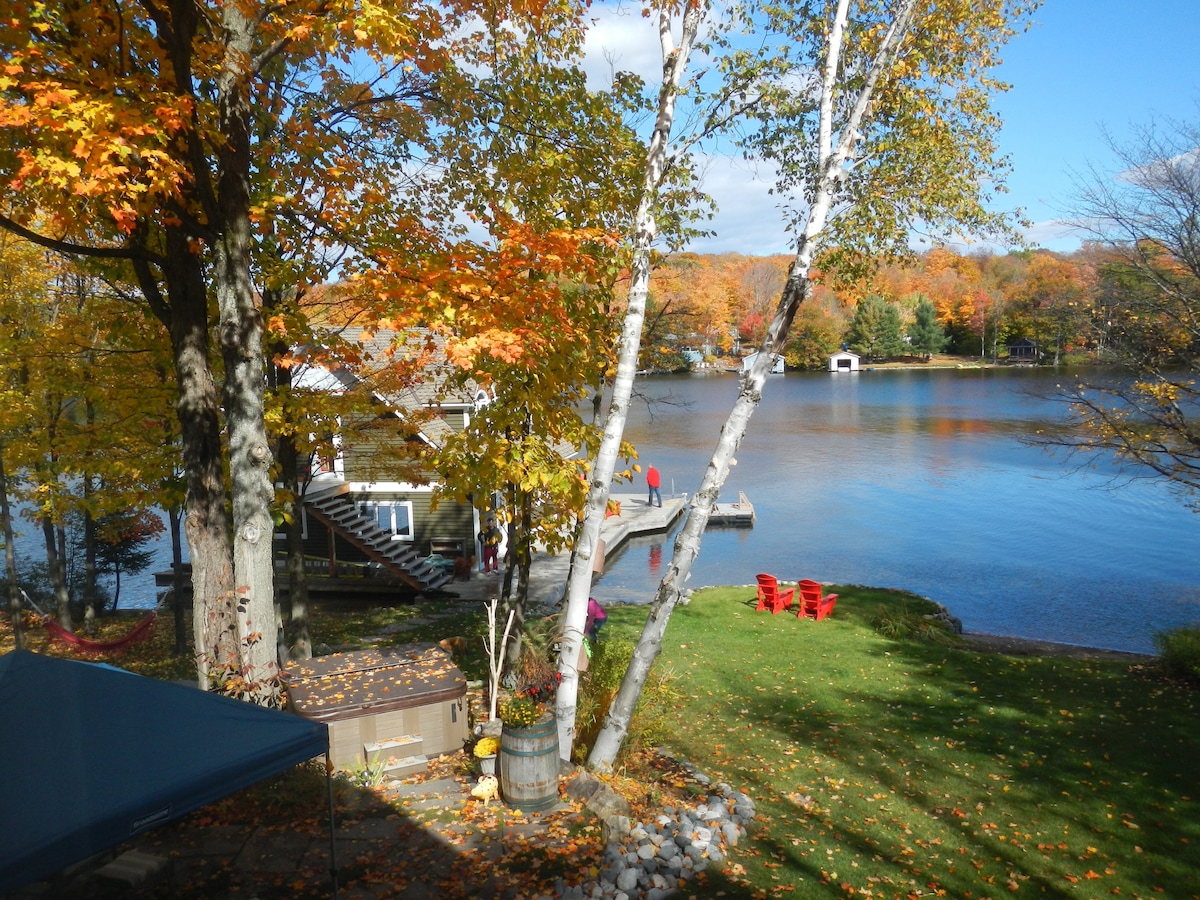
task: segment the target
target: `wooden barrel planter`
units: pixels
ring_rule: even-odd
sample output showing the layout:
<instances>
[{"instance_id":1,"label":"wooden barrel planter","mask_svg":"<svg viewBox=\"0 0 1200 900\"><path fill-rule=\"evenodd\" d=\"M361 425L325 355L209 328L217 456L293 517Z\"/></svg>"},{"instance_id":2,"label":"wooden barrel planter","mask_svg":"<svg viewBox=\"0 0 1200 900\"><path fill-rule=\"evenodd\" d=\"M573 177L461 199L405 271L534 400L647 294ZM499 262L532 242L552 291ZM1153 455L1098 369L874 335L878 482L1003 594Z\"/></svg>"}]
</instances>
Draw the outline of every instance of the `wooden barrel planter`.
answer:
<instances>
[{"instance_id":1,"label":"wooden barrel planter","mask_svg":"<svg viewBox=\"0 0 1200 900\"><path fill-rule=\"evenodd\" d=\"M501 797L511 806L530 811L546 810L559 802L558 786L559 748L556 718L548 712L534 724L527 726L513 726L505 723L502 730L499 755L500 783Z\"/></svg>"}]
</instances>

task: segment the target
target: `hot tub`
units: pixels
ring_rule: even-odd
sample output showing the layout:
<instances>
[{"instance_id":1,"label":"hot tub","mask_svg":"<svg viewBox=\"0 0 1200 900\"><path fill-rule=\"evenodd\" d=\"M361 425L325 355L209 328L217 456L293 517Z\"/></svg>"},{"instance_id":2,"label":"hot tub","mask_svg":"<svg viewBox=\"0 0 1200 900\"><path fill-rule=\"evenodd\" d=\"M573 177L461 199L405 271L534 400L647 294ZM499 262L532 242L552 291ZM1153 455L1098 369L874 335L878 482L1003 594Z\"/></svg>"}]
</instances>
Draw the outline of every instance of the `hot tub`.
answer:
<instances>
[{"instance_id":1,"label":"hot tub","mask_svg":"<svg viewBox=\"0 0 1200 900\"><path fill-rule=\"evenodd\" d=\"M434 643L418 643L335 654L287 665L283 675L292 709L301 716L328 723L332 763L340 768L379 766L388 774L398 777L423 768L430 756L461 750L467 736L466 679L448 654Z\"/></svg>"}]
</instances>

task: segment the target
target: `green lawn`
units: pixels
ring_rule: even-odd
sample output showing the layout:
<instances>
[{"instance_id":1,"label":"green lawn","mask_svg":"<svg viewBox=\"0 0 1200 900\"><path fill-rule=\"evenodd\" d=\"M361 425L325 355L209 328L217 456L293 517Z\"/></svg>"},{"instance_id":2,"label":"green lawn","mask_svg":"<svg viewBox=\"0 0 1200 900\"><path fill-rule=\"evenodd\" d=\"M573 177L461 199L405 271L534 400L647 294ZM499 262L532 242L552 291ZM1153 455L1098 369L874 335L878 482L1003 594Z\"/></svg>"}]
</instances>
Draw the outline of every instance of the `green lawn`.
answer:
<instances>
[{"instance_id":1,"label":"green lawn","mask_svg":"<svg viewBox=\"0 0 1200 900\"><path fill-rule=\"evenodd\" d=\"M1130 671L1129 662L1002 656L928 643L885 639L871 625L881 607L914 609L921 602L894 592L836 585L840 597L835 614L821 622L755 612L753 587L700 590L672 619L658 665L672 670L686 699L675 713L670 749L754 798L760 816L749 838L733 854L741 887L761 896L952 897L1200 897L1200 722L1197 692ZM613 609L609 630L635 636L645 609Z\"/></svg>"},{"instance_id":2,"label":"green lawn","mask_svg":"<svg viewBox=\"0 0 1200 900\"><path fill-rule=\"evenodd\" d=\"M671 620L655 676L670 672L682 700L670 713L668 748L754 798L760 817L719 873L682 896L762 897L995 898L1004 896L1200 898L1200 693L1119 661L1004 656L919 641L886 639L872 626L880 610L920 612L923 601L897 592L842 585L835 615L821 622L755 612L753 587L700 590ZM335 646L403 623L415 626L390 638L401 642L466 634L470 648L460 661L469 678L485 677L486 665L478 636L483 626L482 608L441 620L436 605L314 614L314 637ZM134 648L121 665L167 678L169 628L159 628L152 643ZM646 608L612 608L603 640L637 637ZM0 628L0 647L12 639Z\"/></svg>"}]
</instances>

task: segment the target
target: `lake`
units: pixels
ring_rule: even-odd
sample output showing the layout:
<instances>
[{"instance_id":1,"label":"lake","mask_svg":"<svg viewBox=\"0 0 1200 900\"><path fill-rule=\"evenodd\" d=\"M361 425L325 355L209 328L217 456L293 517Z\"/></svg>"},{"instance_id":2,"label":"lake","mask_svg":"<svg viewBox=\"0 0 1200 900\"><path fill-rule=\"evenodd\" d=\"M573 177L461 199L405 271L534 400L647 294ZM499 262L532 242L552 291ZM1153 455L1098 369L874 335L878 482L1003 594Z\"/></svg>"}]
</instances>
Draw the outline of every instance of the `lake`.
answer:
<instances>
[{"instance_id":1,"label":"lake","mask_svg":"<svg viewBox=\"0 0 1200 900\"><path fill-rule=\"evenodd\" d=\"M905 589L939 601L973 631L1149 653L1157 630L1200 621L1200 520L1162 480L1122 478L1109 462L1081 467L1082 460L1023 444L1020 439L1065 416L1062 405L1036 397L1064 378L1060 371L1013 369L870 370L855 374L803 373L771 376L721 496L732 501L744 490L757 512L754 528L709 528L687 587L752 583L760 570L790 581L802 578ZM625 436L638 447L643 467L653 462L663 475L663 493L694 492L737 392L737 377L692 375L641 378ZM673 544L672 536L636 539L615 556L593 592L604 602L648 603Z\"/></svg>"}]
</instances>

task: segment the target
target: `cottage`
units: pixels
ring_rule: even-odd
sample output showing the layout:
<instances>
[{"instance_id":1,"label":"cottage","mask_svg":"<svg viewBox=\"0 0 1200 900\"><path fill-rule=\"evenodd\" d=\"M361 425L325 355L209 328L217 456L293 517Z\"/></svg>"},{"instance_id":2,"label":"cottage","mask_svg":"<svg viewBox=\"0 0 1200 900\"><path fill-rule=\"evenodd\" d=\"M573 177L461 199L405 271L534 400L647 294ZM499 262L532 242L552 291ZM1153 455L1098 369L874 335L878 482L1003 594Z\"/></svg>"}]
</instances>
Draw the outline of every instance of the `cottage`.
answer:
<instances>
[{"instance_id":1,"label":"cottage","mask_svg":"<svg viewBox=\"0 0 1200 900\"><path fill-rule=\"evenodd\" d=\"M364 364L357 368L308 365L293 376L293 388L335 393L369 389L376 406L372 428L359 429L351 439L348 427L332 437L333 455L313 460L301 514L306 558L320 560L323 575L386 573L418 592L438 589L452 581L456 559L461 566L475 554L475 535L480 531L481 513L469 505L442 500L434 510L432 501L438 474L419 471L410 459L402 462L396 450L406 445L436 447L451 433L466 428L475 412L492 400L485 388L471 383L456 391L446 390L447 363L442 358L428 364L423 379L391 390L370 386L388 366L394 352L395 332L346 328L340 335L358 345Z\"/></svg>"},{"instance_id":2,"label":"cottage","mask_svg":"<svg viewBox=\"0 0 1200 900\"><path fill-rule=\"evenodd\" d=\"M1011 361L1036 361L1039 357L1038 345L1034 342L1028 339L1021 339L1021 340L1013 342L1008 345L1008 356Z\"/></svg>"},{"instance_id":3,"label":"cottage","mask_svg":"<svg viewBox=\"0 0 1200 900\"><path fill-rule=\"evenodd\" d=\"M829 366L828 370L835 373L842 372L860 372L860 355L844 349L829 356Z\"/></svg>"},{"instance_id":4,"label":"cottage","mask_svg":"<svg viewBox=\"0 0 1200 900\"><path fill-rule=\"evenodd\" d=\"M785 362L782 355L776 354L773 359L771 368L768 374L784 374L785 368ZM759 353L755 352L743 358L741 371L744 374L748 373L759 355Z\"/></svg>"}]
</instances>

